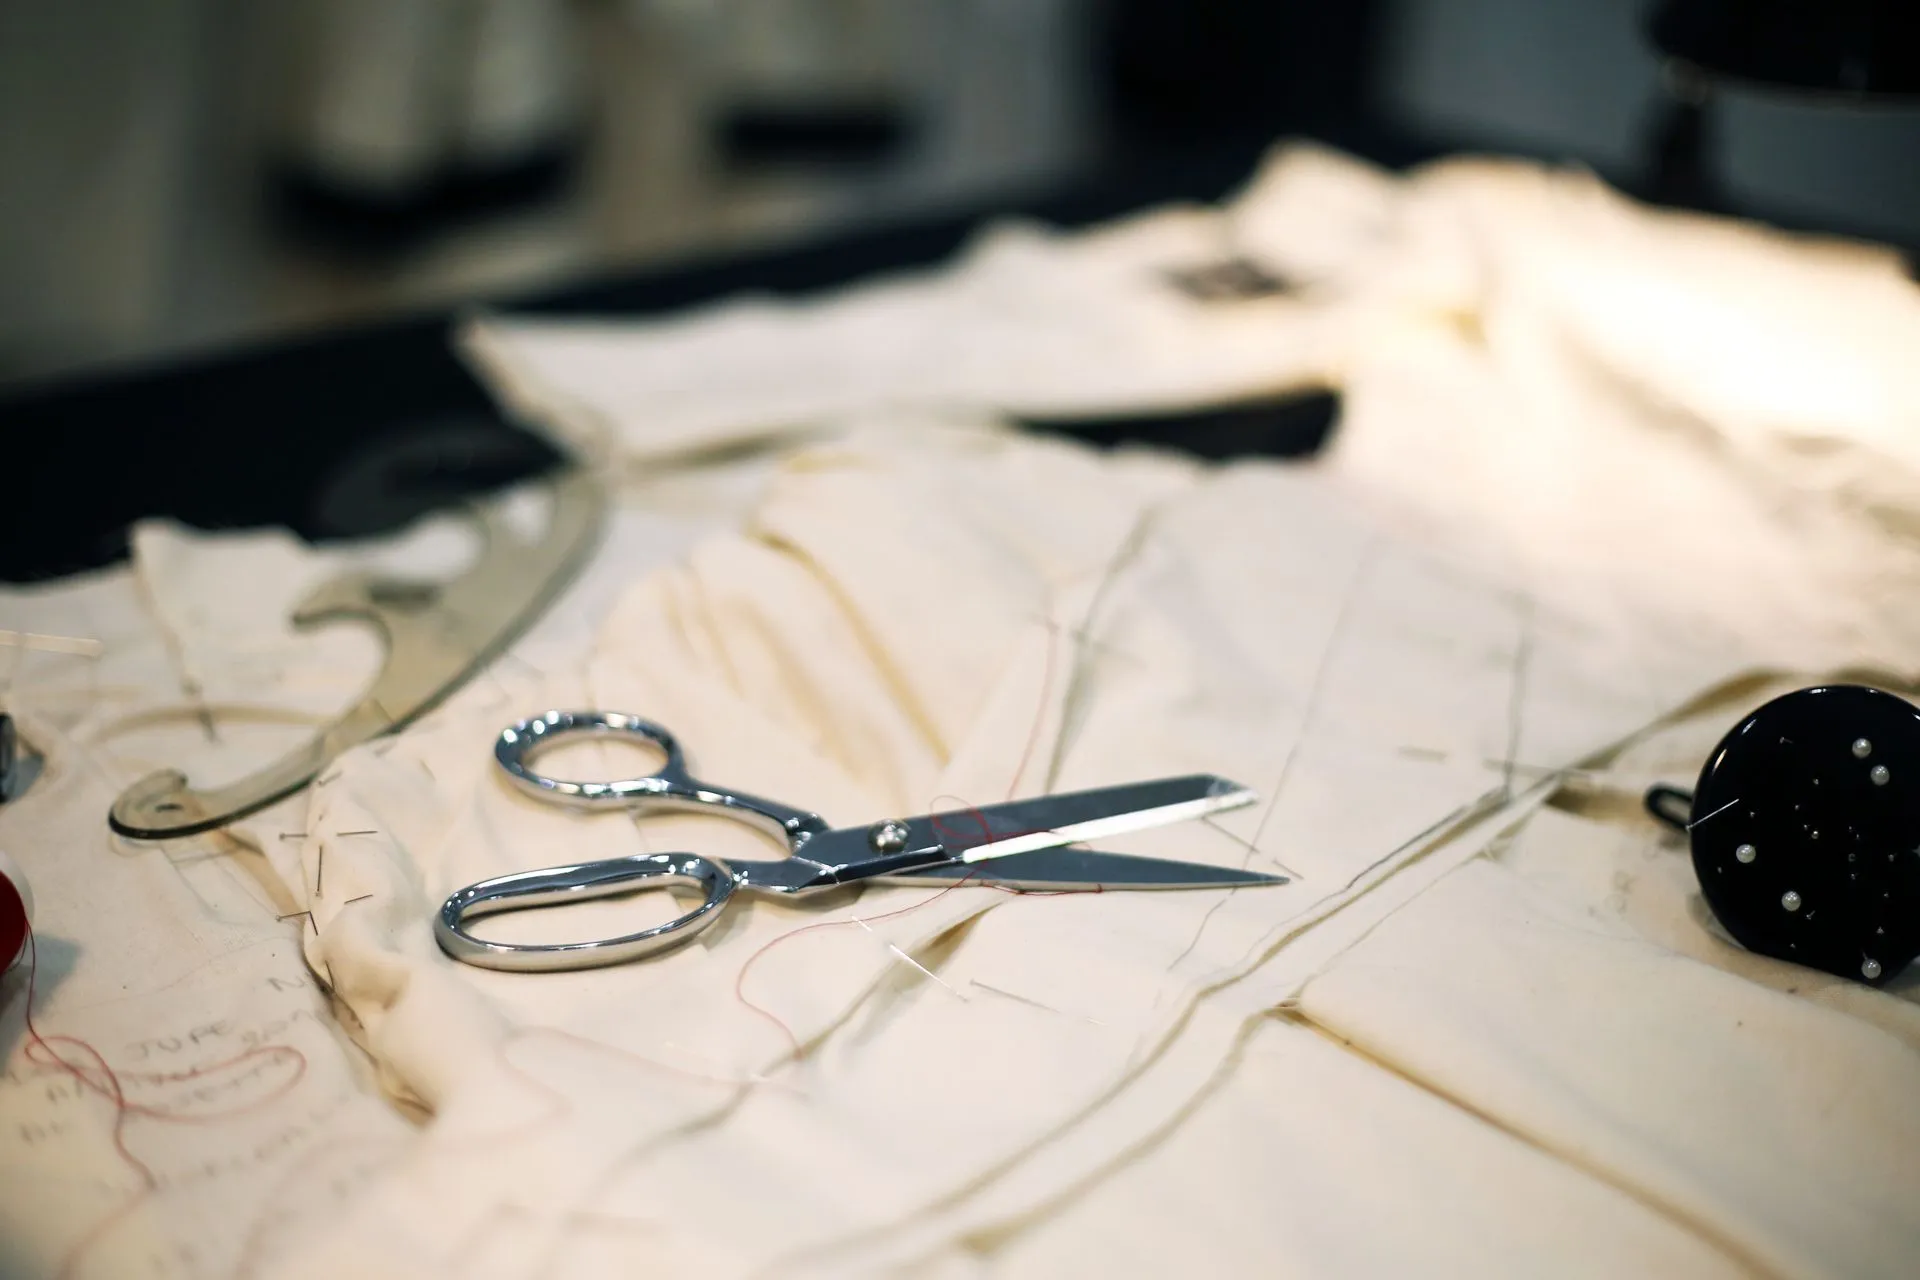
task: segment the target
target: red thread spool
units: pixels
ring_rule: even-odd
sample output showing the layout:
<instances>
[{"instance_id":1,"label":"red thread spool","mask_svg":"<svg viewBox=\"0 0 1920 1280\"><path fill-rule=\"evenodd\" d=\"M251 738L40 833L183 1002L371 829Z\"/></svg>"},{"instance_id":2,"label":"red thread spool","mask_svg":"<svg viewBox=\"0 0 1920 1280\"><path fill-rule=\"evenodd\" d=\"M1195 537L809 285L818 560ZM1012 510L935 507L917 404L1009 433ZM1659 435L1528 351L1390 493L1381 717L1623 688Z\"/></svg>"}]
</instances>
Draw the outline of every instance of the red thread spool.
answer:
<instances>
[{"instance_id":1,"label":"red thread spool","mask_svg":"<svg viewBox=\"0 0 1920 1280\"><path fill-rule=\"evenodd\" d=\"M28 936L31 913L31 895L23 875L4 853L0 851L0 973L7 971L24 953Z\"/></svg>"}]
</instances>

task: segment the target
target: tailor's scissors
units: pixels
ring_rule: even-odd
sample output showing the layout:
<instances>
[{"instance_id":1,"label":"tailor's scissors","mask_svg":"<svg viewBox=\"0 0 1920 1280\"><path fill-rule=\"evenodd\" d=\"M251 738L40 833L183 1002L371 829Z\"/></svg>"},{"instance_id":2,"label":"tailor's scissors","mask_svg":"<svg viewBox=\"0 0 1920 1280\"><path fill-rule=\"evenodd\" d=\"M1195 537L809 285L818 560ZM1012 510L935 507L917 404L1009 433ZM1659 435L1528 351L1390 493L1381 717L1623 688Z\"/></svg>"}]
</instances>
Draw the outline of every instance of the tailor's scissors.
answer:
<instances>
[{"instance_id":1,"label":"tailor's scissors","mask_svg":"<svg viewBox=\"0 0 1920 1280\"><path fill-rule=\"evenodd\" d=\"M1220 888L1285 883L1287 878L1248 870L1067 848L1081 841L1193 819L1254 803L1253 791L1212 774L1175 777L836 829L815 813L713 785L690 776L675 737L659 725L622 712L549 712L506 728L495 744L495 760L512 782L535 797L582 808L675 809L714 812L761 828L787 843L789 857L769 861L722 860L689 853L645 854L508 874L481 881L450 895L435 918L436 939L447 954L468 964L508 971L567 971L639 959L681 944L716 922L734 893L740 890L797 897L858 883L935 884L973 878L1006 887L1043 890ZM702 890L704 901L673 920L626 936L561 944L509 944L476 938L463 925L483 915L676 886ZM581 735L614 735L650 742L665 756L663 765L646 776L611 782L575 782L545 776L528 767L531 757L562 739Z\"/></svg>"}]
</instances>

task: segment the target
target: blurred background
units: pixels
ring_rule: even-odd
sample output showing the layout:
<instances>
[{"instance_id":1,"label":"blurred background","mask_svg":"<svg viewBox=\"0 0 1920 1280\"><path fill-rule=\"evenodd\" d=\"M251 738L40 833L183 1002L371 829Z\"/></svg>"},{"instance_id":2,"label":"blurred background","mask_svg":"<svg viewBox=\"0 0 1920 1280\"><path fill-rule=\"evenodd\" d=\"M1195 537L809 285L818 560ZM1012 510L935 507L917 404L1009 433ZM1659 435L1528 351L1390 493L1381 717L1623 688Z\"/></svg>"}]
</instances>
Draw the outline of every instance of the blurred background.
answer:
<instances>
[{"instance_id":1,"label":"blurred background","mask_svg":"<svg viewBox=\"0 0 1920 1280\"><path fill-rule=\"evenodd\" d=\"M243 341L475 300L508 300L627 272L932 214L1008 206L1101 182L1175 191L1155 178L1188 166L1238 173L1269 139L1306 133L1394 164L1457 149L1499 151L1585 164L1637 194L1915 246L1920 236L1920 3L1792 0L1361 0L1243 3L1226 0L8 0L0 0L0 381L18 382L162 360Z\"/></svg>"}]
</instances>

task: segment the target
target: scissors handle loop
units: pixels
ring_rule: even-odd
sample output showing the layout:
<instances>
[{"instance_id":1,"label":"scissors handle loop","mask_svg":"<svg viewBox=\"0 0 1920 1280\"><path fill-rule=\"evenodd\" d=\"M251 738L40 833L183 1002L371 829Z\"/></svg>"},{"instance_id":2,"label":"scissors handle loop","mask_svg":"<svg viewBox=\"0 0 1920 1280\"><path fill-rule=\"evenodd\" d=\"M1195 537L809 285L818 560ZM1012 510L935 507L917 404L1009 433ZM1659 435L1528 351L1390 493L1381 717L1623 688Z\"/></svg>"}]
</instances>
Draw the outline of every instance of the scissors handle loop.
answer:
<instances>
[{"instance_id":1,"label":"scissors handle loop","mask_svg":"<svg viewBox=\"0 0 1920 1280\"><path fill-rule=\"evenodd\" d=\"M447 955L471 965L511 972L550 972L608 965L651 956L686 943L716 922L738 883L725 864L691 853L638 855L505 875L474 883L447 898L435 920L436 939ZM625 936L562 944L522 944L490 942L467 932L464 922L486 915L675 887L697 888L705 899L691 910L667 922Z\"/></svg>"},{"instance_id":2,"label":"scissors handle loop","mask_svg":"<svg viewBox=\"0 0 1920 1280\"><path fill-rule=\"evenodd\" d=\"M768 831L795 852L811 837L827 830L827 823L816 814L700 781L688 773L682 751L673 735L662 725L622 712L552 710L505 728L494 746L496 761L516 787L543 800L589 809L615 807L673 808L711 812L717 809ZM664 754L663 764L649 775L608 782L571 781L543 775L529 766L533 756L567 738L587 735L624 737L650 743Z\"/></svg>"}]
</instances>

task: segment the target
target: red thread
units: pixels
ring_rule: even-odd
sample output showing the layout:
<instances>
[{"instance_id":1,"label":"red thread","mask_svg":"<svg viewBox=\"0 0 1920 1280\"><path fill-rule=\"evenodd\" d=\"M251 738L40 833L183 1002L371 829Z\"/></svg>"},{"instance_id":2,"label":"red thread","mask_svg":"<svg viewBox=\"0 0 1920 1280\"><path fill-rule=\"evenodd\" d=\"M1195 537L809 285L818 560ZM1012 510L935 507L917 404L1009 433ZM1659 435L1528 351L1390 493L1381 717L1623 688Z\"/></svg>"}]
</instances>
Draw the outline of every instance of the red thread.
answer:
<instances>
[{"instance_id":1,"label":"red thread","mask_svg":"<svg viewBox=\"0 0 1920 1280\"><path fill-rule=\"evenodd\" d=\"M64 1071L86 1089L111 1101L114 1111L112 1141L115 1151L140 1179L138 1190L85 1234L67 1253L56 1274L70 1275L81 1256L159 1188L151 1168L131 1151L126 1139L127 1121L134 1117L174 1123L214 1123L241 1116L287 1095L304 1077L309 1062L299 1050L287 1045L257 1046L231 1058L178 1072L116 1072L96 1047L78 1037L61 1034L43 1035L36 1026L33 1012L37 975L37 939L30 924L27 931L27 976L23 1011L28 1041L22 1055L36 1066ZM203 1078L255 1059L291 1061L295 1068L292 1076L262 1096L223 1111L191 1114L129 1102L123 1080L157 1083L177 1083ZM85 1059L79 1066L56 1050L55 1045L69 1046Z\"/></svg>"},{"instance_id":2,"label":"red thread","mask_svg":"<svg viewBox=\"0 0 1920 1280\"><path fill-rule=\"evenodd\" d=\"M802 1047L791 1027L771 1011L745 996L743 988L745 977L754 964L776 946L803 934L827 928L870 923L904 915L929 905L965 884L977 873L970 870L967 875L942 888L928 897L903 908L873 916L821 921L798 927L767 942L746 959L736 977L734 992L740 1003L774 1024L789 1041L793 1058L801 1057Z\"/></svg>"},{"instance_id":3,"label":"red thread","mask_svg":"<svg viewBox=\"0 0 1920 1280\"><path fill-rule=\"evenodd\" d=\"M948 820L962 814L971 816L977 825L978 843L986 843L996 839L1005 839L1032 833L1023 831L1004 832L996 836L983 810L960 797L944 795L934 796L931 804L950 799L958 802L961 808L945 813L931 813L927 820L944 842L958 842L967 838L971 834L954 828Z\"/></svg>"},{"instance_id":4,"label":"red thread","mask_svg":"<svg viewBox=\"0 0 1920 1280\"><path fill-rule=\"evenodd\" d=\"M943 795L934 797L935 801L950 799L958 801L962 808L945 814L933 814L927 819L943 840L956 841L964 838L969 834L955 829L945 820L959 813L970 814L978 825L980 842L999 842L1038 833L1047 828L1028 828L994 832L983 810L960 797ZM1094 884L1082 889L1039 890L1000 883L989 877L981 880L978 886L1014 895L1044 897L1104 892L1104 886Z\"/></svg>"}]
</instances>

